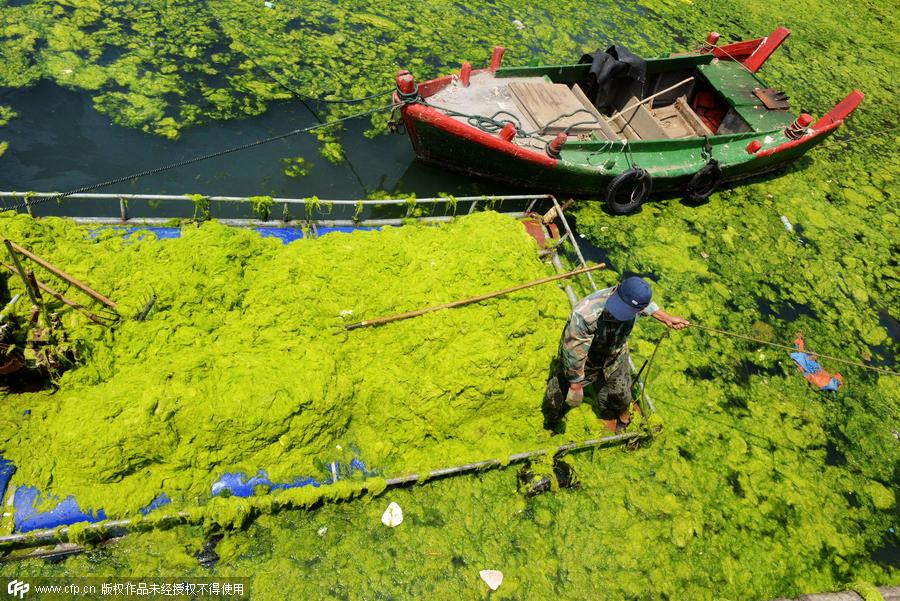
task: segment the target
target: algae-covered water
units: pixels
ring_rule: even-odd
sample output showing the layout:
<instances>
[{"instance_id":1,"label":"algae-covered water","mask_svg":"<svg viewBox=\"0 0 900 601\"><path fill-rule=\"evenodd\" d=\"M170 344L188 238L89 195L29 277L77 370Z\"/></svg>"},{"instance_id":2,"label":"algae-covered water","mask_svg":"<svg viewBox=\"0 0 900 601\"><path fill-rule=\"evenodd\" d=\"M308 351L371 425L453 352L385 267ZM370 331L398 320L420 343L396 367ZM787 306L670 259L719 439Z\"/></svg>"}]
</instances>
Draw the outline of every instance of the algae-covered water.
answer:
<instances>
[{"instance_id":1,"label":"algae-covered water","mask_svg":"<svg viewBox=\"0 0 900 601\"><path fill-rule=\"evenodd\" d=\"M15 102L33 86L61 85L125 129L123 135L190 139L197 132L254 123L298 103L271 75L308 96L361 97L387 89L397 67L409 68L421 79L456 68L461 61L485 62L496 42L508 47L506 63L567 60L615 40L647 56L691 46L715 29L726 39L756 37L783 23L794 33L760 73L770 85L786 90L794 106L820 116L855 86L867 96L842 133L783 173L718 193L698 208L670 199L645 206L638 215L614 219L588 200L575 205L580 232L608 255L616 270L600 278L610 284L624 271L650 276L662 308L702 324L788 344L801 329L811 349L896 370L898 217L895 12L890 4L793 0L782 3L647 0L629 5L565 2L459 4L263 2L9 2L3 7L2 82L10 89L1 120L29 111ZM540 427L540 393L568 306L558 288L352 336L340 332L344 309L360 317L419 306L547 275L518 226L488 213L445 228L362 233L287 246L207 223L179 241L124 243L110 235L91 241L69 224L4 218L0 226L137 312L153 289L165 300L148 323L126 322L111 336L66 317L87 352L84 366L67 374L54 396L4 397L3 452L19 458L20 476L126 512L144 504L161 488L195 495L222 471L268 469L285 478L319 469L316 461L355 444L369 464L390 471L456 463L551 443ZM571 456L581 485L528 499L517 493L514 468L439 481L315 509L266 514L227 531L214 568L201 567L194 556L217 526L213 523L136 535L55 564L34 561L0 566L6 576L242 576L257 598L764 599L852 587L855 583L898 584L898 378L825 361L826 369L842 372L846 385L837 396L819 394L800 376L784 352L691 329L671 335L660 347L648 386L666 425L663 435L635 452L613 449ZM354 141L366 127L358 123L299 152L264 154L272 181L239 194L329 189L328 178L353 178L338 156L362 147L400 149L397 137ZM132 170L128 161L53 180L53 187L71 187ZM647 358L663 329L653 321L639 325L632 339L636 360ZM598 421L586 406L570 414L566 439L598 432ZM366 177L398 192L423 192L397 176L396 165ZM284 180L279 159L301 155L314 166L305 177ZM406 520L392 530L379 521L389 501L400 503ZM0 163L40 166L40 156L18 157L15 136ZM504 583L492 594L477 575L482 568L502 570ZM324 116L340 116L374 104L359 105L311 105ZM250 185L253 178L225 170L210 185ZM244 513L222 509L217 521L234 525ZM271 412L246 412L228 403L238 396L245 407L271 406ZM19 190L29 187L25 170L11 176ZM223 422L244 424L239 434L214 428ZM453 191L455 183L417 182ZM374 135L387 117L375 117Z\"/></svg>"}]
</instances>

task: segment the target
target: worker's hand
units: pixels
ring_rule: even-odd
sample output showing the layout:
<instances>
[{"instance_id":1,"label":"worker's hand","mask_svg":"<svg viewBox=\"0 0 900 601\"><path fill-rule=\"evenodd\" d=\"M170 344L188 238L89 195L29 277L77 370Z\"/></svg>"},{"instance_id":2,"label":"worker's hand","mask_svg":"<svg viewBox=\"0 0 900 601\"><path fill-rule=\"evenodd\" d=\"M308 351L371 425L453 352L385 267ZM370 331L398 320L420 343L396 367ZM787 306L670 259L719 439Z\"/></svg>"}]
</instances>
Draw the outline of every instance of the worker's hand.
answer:
<instances>
[{"instance_id":1,"label":"worker's hand","mask_svg":"<svg viewBox=\"0 0 900 601\"><path fill-rule=\"evenodd\" d=\"M664 322L666 326L673 329L680 330L685 328L689 326L689 321L679 316L669 315L667 320Z\"/></svg>"},{"instance_id":2,"label":"worker's hand","mask_svg":"<svg viewBox=\"0 0 900 601\"><path fill-rule=\"evenodd\" d=\"M577 407L582 403L584 395L582 384L570 384L569 390L565 400L567 404L572 407Z\"/></svg>"}]
</instances>

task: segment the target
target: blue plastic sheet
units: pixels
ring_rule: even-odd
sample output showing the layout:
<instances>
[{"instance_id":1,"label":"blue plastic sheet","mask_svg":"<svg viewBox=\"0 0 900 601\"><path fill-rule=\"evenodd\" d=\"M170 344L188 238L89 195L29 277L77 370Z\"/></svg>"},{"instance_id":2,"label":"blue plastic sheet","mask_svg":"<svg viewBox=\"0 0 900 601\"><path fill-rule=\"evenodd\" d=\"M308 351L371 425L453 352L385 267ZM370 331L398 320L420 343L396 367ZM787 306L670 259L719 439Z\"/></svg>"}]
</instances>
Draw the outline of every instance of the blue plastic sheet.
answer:
<instances>
[{"instance_id":1,"label":"blue plastic sheet","mask_svg":"<svg viewBox=\"0 0 900 601\"><path fill-rule=\"evenodd\" d=\"M144 234L151 232L155 234L157 238L162 240L180 238L182 233L179 227L133 226L103 226L89 230L91 237L96 237L103 231L113 230L121 233L123 237L128 238L134 236L139 239ZM303 229L291 227L258 227L252 229L264 237L271 237L278 238L285 244L301 239L306 236ZM318 237L332 233L352 233L356 231L379 231L381 226L340 226L336 227L317 227Z\"/></svg>"},{"instance_id":2,"label":"blue plastic sheet","mask_svg":"<svg viewBox=\"0 0 900 601\"><path fill-rule=\"evenodd\" d=\"M328 476L320 480L313 477L299 477L289 482L276 483L269 478L265 470L260 469L255 476L249 478L245 473L241 472L226 473L212 485L212 496L217 496L227 491L231 495L241 497L253 496L255 487L262 486L271 491L309 486L317 487L330 484L342 478L348 478L358 473L366 476L370 474L363 461L356 457L346 464L335 461L327 464Z\"/></svg>"},{"instance_id":3,"label":"blue plastic sheet","mask_svg":"<svg viewBox=\"0 0 900 601\"><path fill-rule=\"evenodd\" d=\"M162 491L150 504L140 510L142 515L147 515L153 511L163 506L167 505L171 503L171 499Z\"/></svg>"},{"instance_id":4,"label":"blue plastic sheet","mask_svg":"<svg viewBox=\"0 0 900 601\"><path fill-rule=\"evenodd\" d=\"M27 486L19 486L15 491L13 503L15 510L14 521L16 532L26 532L39 529L49 529L81 522L97 522L107 519L104 510L99 510L95 514L91 508L85 511L81 509L72 495L57 504L54 508L47 511L40 511L40 494L38 488Z\"/></svg>"},{"instance_id":5,"label":"blue plastic sheet","mask_svg":"<svg viewBox=\"0 0 900 601\"><path fill-rule=\"evenodd\" d=\"M41 511L41 493L36 487L24 486L17 487L13 498L15 531L26 532L41 529L50 529L82 522L96 523L108 519L104 510L82 509L72 495L68 497L49 510ZM256 487L262 486L271 491L309 486L317 487L359 474L366 476L372 474L363 461L356 457L346 463L335 461L323 466L329 473L320 479L313 477L298 477L288 482L273 482L264 470L259 470L255 476L248 478L244 472L226 473L212 485L212 496L217 496L227 491L231 495L241 497L253 496ZM0 492L4 491L15 469L13 463L0 456ZM171 503L171 499L163 492L139 512L145 515Z\"/></svg>"}]
</instances>

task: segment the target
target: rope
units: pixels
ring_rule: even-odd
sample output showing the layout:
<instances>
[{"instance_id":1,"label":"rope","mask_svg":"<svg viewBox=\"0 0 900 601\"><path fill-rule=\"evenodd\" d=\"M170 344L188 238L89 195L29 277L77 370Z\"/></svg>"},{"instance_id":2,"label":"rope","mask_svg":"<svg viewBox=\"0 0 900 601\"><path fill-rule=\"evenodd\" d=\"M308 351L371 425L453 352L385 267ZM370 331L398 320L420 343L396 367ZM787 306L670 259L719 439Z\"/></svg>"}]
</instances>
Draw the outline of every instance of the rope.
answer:
<instances>
[{"instance_id":1,"label":"rope","mask_svg":"<svg viewBox=\"0 0 900 601\"><path fill-rule=\"evenodd\" d=\"M741 61L737 59L722 47L718 46L714 46L712 50L717 50L728 56L731 60L739 65L743 68L749 73L753 74L753 72ZM714 51L709 52L714 56ZM705 43L703 47L706 47Z\"/></svg>"},{"instance_id":2,"label":"rope","mask_svg":"<svg viewBox=\"0 0 900 601\"><path fill-rule=\"evenodd\" d=\"M856 139L868 137L874 135L884 134L898 129L900 126L891 127L870 132L846 136L842 137L838 136L833 136L830 141L844 142L848 142Z\"/></svg>"},{"instance_id":3,"label":"rope","mask_svg":"<svg viewBox=\"0 0 900 601\"><path fill-rule=\"evenodd\" d=\"M166 171L259 146L303 133L338 124L381 111L392 109L394 105L388 105L352 114L345 117L303 128L296 129L285 133L204 155L198 156L140 172L75 189L52 196L27 201L1 210L17 210L50 201L59 200L74 194L88 192L113 185Z\"/></svg>"},{"instance_id":4,"label":"rope","mask_svg":"<svg viewBox=\"0 0 900 601\"><path fill-rule=\"evenodd\" d=\"M793 352L802 352L825 359L854 366L860 368L894 376L900 376L900 372L890 370L869 365L859 362L813 352L809 350L800 351L794 347L778 343L774 343L757 338L698 324L692 322L689 327L707 331L760 344Z\"/></svg>"},{"instance_id":5,"label":"rope","mask_svg":"<svg viewBox=\"0 0 900 601\"><path fill-rule=\"evenodd\" d=\"M497 111L489 117L484 115L464 113L432 104L420 99L420 103L443 112L447 115L466 118L468 124L487 133L494 134L501 130L508 122L516 126L517 132L516 137L523 138L539 137L543 133L539 130L525 131L518 116L504 110ZM577 109L571 112L558 115L546 123L543 129L560 120L582 113L587 113L592 119L588 121L582 121L571 124L565 128L565 134L574 127L587 124L600 123L593 113L586 109ZM508 115L511 119L496 119L501 115Z\"/></svg>"},{"instance_id":6,"label":"rope","mask_svg":"<svg viewBox=\"0 0 900 601\"><path fill-rule=\"evenodd\" d=\"M642 366L637 375L639 379L645 368L647 369L647 374L644 380L644 390L646 390L649 385L649 380L652 366L659 347L663 341L668 337L670 330L666 329L657 342L649 359Z\"/></svg>"}]
</instances>

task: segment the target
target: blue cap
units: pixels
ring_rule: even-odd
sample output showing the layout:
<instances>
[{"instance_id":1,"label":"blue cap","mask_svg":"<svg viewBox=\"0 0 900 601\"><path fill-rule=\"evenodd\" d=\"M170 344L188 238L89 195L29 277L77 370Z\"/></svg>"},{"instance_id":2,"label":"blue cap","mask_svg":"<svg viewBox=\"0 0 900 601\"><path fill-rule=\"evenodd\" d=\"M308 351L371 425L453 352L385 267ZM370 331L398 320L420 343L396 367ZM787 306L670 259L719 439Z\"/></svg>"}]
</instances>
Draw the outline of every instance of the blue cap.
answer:
<instances>
[{"instance_id":1,"label":"blue cap","mask_svg":"<svg viewBox=\"0 0 900 601\"><path fill-rule=\"evenodd\" d=\"M605 308L614 318L620 321L625 321L632 318L650 304L652 295L651 287L646 281L639 277L632 276L625 279L620 283L615 292L608 298Z\"/></svg>"}]
</instances>

